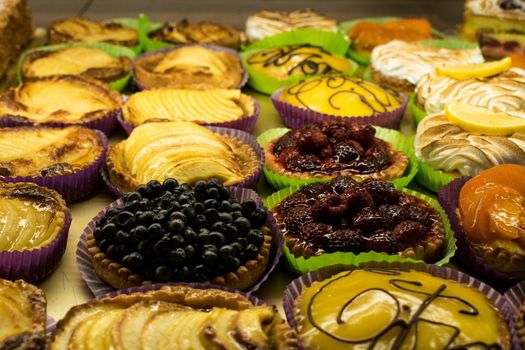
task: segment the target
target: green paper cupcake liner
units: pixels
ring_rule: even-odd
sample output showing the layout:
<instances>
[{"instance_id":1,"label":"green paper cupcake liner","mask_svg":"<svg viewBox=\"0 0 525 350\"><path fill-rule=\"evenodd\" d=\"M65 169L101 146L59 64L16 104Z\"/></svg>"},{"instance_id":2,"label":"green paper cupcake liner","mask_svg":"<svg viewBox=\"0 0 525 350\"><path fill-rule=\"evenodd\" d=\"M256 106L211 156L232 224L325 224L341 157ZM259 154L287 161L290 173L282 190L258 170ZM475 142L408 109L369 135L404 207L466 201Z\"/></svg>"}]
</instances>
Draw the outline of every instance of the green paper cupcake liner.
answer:
<instances>
[{"instance_id":1,"label":"green paper cupcake liner","mask_svg":"<svg viewBox=\"0 0 525 350\"><path fill-rule=\"evenodd\" d=\"M139 44L131 47L126 47L130 49L137 55L141 53L144 47L143 37L141 33L142 28L142 24L146 19L144 15L140 15L139 18L117 18L104 21L110 23L117 23L132 28L137 29L139 36Z\"/></svg>"},{"instance_id":2,"label":"green paper cupcake liner","mask_svg":"<svg viewBox=\"0 0 525 350\"><path fill-rule=\"evenodd\" d=\"M132 62L136 56L132 49L121 46L103 43L79 42L74 43L70 43L45 46L39 47L25 51L20 57L17 64L17 76L19 85L23 83L22 68L23 63L27 55L36 51L52 51L64 48L79 46L85 46L99 49L107 53L112 56L118 57L119 56L127 56ZM127 85L132 75L131 70L127 75L108 84L111 89L118 91L122 91Z\"/></svg>"},{"instance_id":3,"label":"green paper cupcake liner","mask_svg":"<svg viewBox=\"0 0 525 350\"><path fill-rule=\"evenodd\" d=\"M148 34L152 31L162 27L163 22L153 22L148 19L150 18L144 15L145 19L142 24L140 33L141 31L142 40L144 43L144 51L147 52L159 49L175 46L177 44L173 43L165 42L158 40L151 39Z\"/></svg>"},{"instance_id":4,"label":"green paper cupcake liner","mask_svg":"<svg viewBox=\"0 0 525 350\"><path fill-rule=\"evenodd\" d=\"M395 179L389 181L398 189L406 187L418 173L419 168L417 159L413 152L412 146L407 138L398 131L391 129L384 128L376 126L376 137L390 143L395 150L401 151L409 156L410 161L403 177ZM329 182L330 178L295 179L291 177L273 172L264 166L263 170L266 178L272 187L279 189L285 188L291 186L299 186L317 182ZM291 129L285 128L275 128L267 131L260 135L257 140L263 149L267 143L283 135Z\"/></svg>"},{"instance_id":5,"label":"green paper cupcake liner","mask_svg":"<svg viewBox=\"0 0 525 350\"><path fill-rule=\"evenodd\" d=\"M478 47L477 43L468 42L455 37L447 37L440 39L431 39L418 41L418 43L422 44L423 46L450 49L474 49Z\"/></svg>"},{"instance_id":6,"label":"green paper cupcake liner","mask_svg":"<svg viewBox=\"0 0 525 350\"><path fill-rule=\"evenodd\" d=\"M363 79L368 81L373 82L372 71L370 66L367 66L363 72L362 75Z\"/></svg>"},{"instance_id":7,"label":"green paper cupcake liner","mask_svg":"<svg viewBox=\"0 0 525 350\"><path fill-rule=\"evenodd\" d=\"M416 125L426 116L426 112L420 109L417 104L416 99L417 101L417 95L414 93L412 93L409 98L408 105L409 108L411 112Z\"/></svg>"},{"instance_id":8,"label":"green paper cupcake liner","mask_svg":"<svg viewBox=\"0 0 525 350\"><path fill-rule=\"evenodd\" d=\"M405 262L422 263L423 261L408 258L404 258L394 255L390 255L373 251L357 254L349 252L343 252L327 253L305 259L304 257L296 257L290 251L285 242L283 252L289 267L292 272L301 275L324 267L342 264L345 265L357 265L367 262ZM452 230L447 216L440 204L434 199L418 192L407 189L400 189L405 193L426 201L438 212L442 220L445 231L445 241L443 245L443 254L441 259L435 263L435 265L442 266L448 263L457 250L456 239ZM271 195L263 201L266 207L270 210L287 197L300 189L300 186L293 186L281 190Z\"/></svg>"},{"instance_id":9,"label":"green paper cupcake liner","mask_svg":"<svg viewBox=\"0 0 525 350\"><path fill-rule=\"evenodd\" d=\"M252 51L275 47L298 44L309 44L315 46L321 47L329 52L343 56L347 53L350 43L347 37L340 34L327 31L311 29L300 29L292 31L285 32L270 36L245 47L243 51L247 52Z\"/></svg>"}]
</instances>

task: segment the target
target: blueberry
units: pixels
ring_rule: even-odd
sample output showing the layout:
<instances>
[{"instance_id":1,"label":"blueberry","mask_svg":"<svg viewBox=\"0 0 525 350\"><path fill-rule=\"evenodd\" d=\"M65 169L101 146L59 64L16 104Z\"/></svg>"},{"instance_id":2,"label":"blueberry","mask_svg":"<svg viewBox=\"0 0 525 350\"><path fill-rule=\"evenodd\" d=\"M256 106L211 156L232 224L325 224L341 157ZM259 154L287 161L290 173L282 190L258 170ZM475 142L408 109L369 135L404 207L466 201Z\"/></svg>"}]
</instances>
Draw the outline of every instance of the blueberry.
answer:
<instances>
[{"instance_id":1,"label":"blueberry","mask_svg":"<svg viewBox=\"0 0 525 350\"><path fill-rule=\"evenodd\" d=\"M195 250L194 246L190 245L187 245L184 249L186 258L187 260L191 260L194 256L195 254Z\"/></svg>"},{"instance_id":2,"label":"blueberry","mask_svg":"<svg viewBox=\"0 0 525 350\"><path fill-rule=\"evenodd\" d=\"M154 223L147 227L147 233L148 237L155 238L161 237L164 232L163 226L158 223Z\"/></svg>"},{"instance_id":3,"label":"blueberry","mask_svg":"<svg viewBox=\"0 0 525 350\"><path fill-rule=\"evenodd\" d=\"M220 192L217 188L211 187L213 188L209 188L206 193L206 197L209 198L217 200L220 199Z\"/></svg>"},{"instance_id":4,"label":"blueberry","mask_svg":"<svg viewBox=\"0 0 525 350\"><path fill-rule=\"evenodd\" d=\"M232 241L236 239L239 235L237 228L232 224L227 224L226 226L226 230L225 234L229 241Z\"/></svg>"},{"instance_id":5,"label":"blueberry","mask_svg":"<svg viewBox=\"0 0 525 350\"><path fill-rule=\"evenodd\" d=\"M173 247L180 247L184 245L185 241L184 237L180 235L175 235L170 238L170 241Z\"/></svg>"},{"instance_id":6,"label":"blueberry","mask_svg":"<svg viewBox=\"0 0 525 350\"><path fill-rule=\"evenodd\" d=\"M248 244L248 240L244 237L239 237L236 242L240 244L242 247L246 247Z\"/></svg>"},{"instance_id":7,"label":"blueberry","mask_svg":"<svg viewBox=\"0 0 525 350\"><path fill-rule=\"evenodd\" d=\"M204 281L208 280L208 276L209 272L208 268L202 264L201 264L194 266L194 271L195 279L200 282L204 282Z\"/></svg>"},{"instance_id":8,"label":"blueberry","mask_svg":"<svg viewBox=\"0 0 525 350\"><path fill-rule=\"evenodd\" d=\"M170 242L169 240L161 239L154 245L153 249L155 253L161 255L167 253L170 247Z\"/></svg>"},{"instance_id":9,"label":"blueberry","mask_svg":"<svg viewBox=\"0 0 525 350\"><path fill-rule=\"evenodd\" d=\"M223 212L230 212L231 210L231 203L229 201L225 200L222 200L219 206L219 210Z\"/></svg>"},{"instance_id":10,"label":"blueberry","mask_svg":"<svg viewBox=\"0 0 525 350\"><path fill-rule=\"evenodd\" d=\"M180 211L181 207L182 206L178 203L174 201L170 201L169 205L164 208L170 213Z\"/></svg>"},{"instance_id":11,"label":"blueberry","mask_svg":"<svg viewBox=\"0 0 525 350\"><path fill-rule=\"evenodd\" d=\"M196 213L195 208L194 210L193 206L189 206L185 208L183 208L182 212L184 213L187 218L188 221L192 221L195 217Z\"/></svg>"},{"instance_id":12,"label":"blueberry","mask_svg":"<svg viewBox=\"0 0 525 350\"><path fill-rule=\"evenodd\" d=\"M126 231L120 230L115 234L115 241L119 243L124 244L129 243L130 239L130 233Z\"/></svg>"},{"instance_id":13,"label":"blueberry","mask_svg":"<svg viewBox=\"0 0 525 350\"><path fill-rule=\"evenodd\" d=\"M107 249L107 253L110 258L115 261L120 261L120 260L124 254L123 253L124 249L125 250L121 244L111 244Z\"/></svg>"},{"instance_id":14,"label":"blueberry","mask_svg":"<svg viewBox=\"0 0 525 350\"><path fill-rule=\"evenodd\" d=\"M237 229L240 234L243 235L247 233L250 229L251 228L251 224L249 220L247 218L243 217L238 217L240 218L235 219L233 223Z\"/></svg>"},{"instance_id":15,"label":"blueberry","mask_svg":"<svg viewBox=\"0 0 525 350\"><path fill-rule=\"evenodd\" d=\"M226 261L230 261L234 256L234 252L233 248L229 245L223 245L219 250L219 254L223 260L224 259Z\"/></svg>"},{"instance_id":16,"label":"blueberry","mask_svg":"<svg viewBox=\"0 0 525 350\"><path fill-rule=\"evenodd\" d=\"M235 202L231 204L231 211L242 211L242 207L240 203L236 202Z\"/></svg>"},{"instance_id":17,"label":"blueberry","mask_svg":"<svg viewBox=\"0 0 525 350\"><path fill-rule=\"evenodd\" d=\"M264 235L263 232L257 229L252 229L250 230L249 230L246 237L247 237L248 242L253 244L257 246L259 246L263 243L264 239Z\"/></svg>"},{"instance_id":18,"label":"blueberry","mask_svg":"<svg viewBox=\"0 0 525 350\"><path fill-rule=\"evenodd\" d=\"M219 260L219 258L216 252L209 250L205 250L202 255L202 258L205 265L210 266L214 266Z\"/></svg>"},{"instance_id":19,"label":"blueberry","mask_svg":"<svg viewBox=\"0 0 525 350\"><path fill-rule=\"evenodd\" d=\"M159 282L169 282L172 278L172 272L168 266L162 265L164 266L160 266L155 269L155 280Z\"/></svg>"},{"instance_id":20,"label":"blueberry","mask_svg":"<svg viewBox=\"0 0 525 350\"><path fill-rule=\"evenodd\" d=\"M205 215L203 214L197 214L195 218L195 225L198 227L206 227L207 225L207 220Z\"/></svg>"},{"instance_id":21,"label":"blueberry","mask_svg":"<svg viewBox=\"0 0 525 350\"><path fill-rule=\"evenodd\" d=\"M243 246L238 242L236 241L230 244L230 245L232 248L234 255L238 255L243 249Z\"/></svg>"},{"instance_id":22,"label":"blueberry","mask_svg":"<svg viewBox=\"0 0 525 350\"><path fill-rule=\"evenodd\" d=\"M107 253L108 248L111 244L112 243L108 240L106 239L99 241L98 245L101 250L102 251Z\"/></svg>"},{"instance_id":23,"label":"blueberry","mask_svg":"<svg viewBox=\"0 0 525 350\"><path fill-rule=\"evenodd\" d=\"M253 211L249 217L251 223L253 227L259 227L263 226L266 222L267 218L266 212L262 208L258 208L254 211Z\"/></svg>"},{"instance_id":24,"label":"blueberry","mask_svg":"<svg viewBox=\"0 0 525 350\"><path fill-rule=\"evenodd\" d=\"M105 225L100 229L101 239L111 239L116 232L117 229L115 224L111 223L109 223ZM98 241L100 239L95 236L95 237Z\"/></svg>"},{"instance_id":25,"label":"blueberry","mask_svg":"<svg viewBox=\"0 0 525 350\"><path fill-rule=\"evenodd\" d=\"M174 270L174 279L178 281L185 281L189 279L190 275L190 271L188 267L186 266L181 266Z\"/></svg>"},{"instance_id":26,"label":"blueberry","mask_svg":"<svg viewBox=\"0 0 525 350\"><path fill-rule=\"evenodd\" d=\"M134 215L132 212L128 211L122 211L116 216L116 220L117 224L123 227L125 227L133 224L135 220Z\"/></svg>"},{"instance_id":27,"label":"blueberry","mask_svg":"<svg viewBox=\"0 0 525 350\"><path fill-rule=\"evenodd\" d=\"M225 223L227 224L233 222L233 218L231 214L227 212L222 212L220 213L219 214L219 219Z\"/></svg>"},{"instance_id":28,"label":"blueberry","mask_svg":"<svg viewBox=\"0 0 525 350\"><path fill-rule=\"evenodd\" d=\"M150 193L148 186L144 184L140 184L136 189L136 193L137 191L141 196L142 197L149 197Z\"/></svg>"},{"instance_id":29,"label":"blueberry","mask_svg":"<svg viewBox=\"0 0 525 350\"><path fill-rule=\"evenodd\" d=\"M257 209L257 207L256 202L251 199L247 199L249 200L244 201L241 206L242 207L242 211L245 216L247 216L253 212Z\"/></svg>"},{"instance_id":30,"label":"blueberry","mask_svg":"<svg viewBox=\"0 0 525 350\"><path fill-rule=\"evenodd\" d=\"M209 232L199 232L197 236L197 241L202 244L205 244L209 242L210 236Z\"/></svg>"},{"instance_id":31,"label":"blueberry","mask_svg":"<svg viewBox=\"0 0 525 350\"><path fill-rule=\"evenodd\" d=\"M179 184L177 180L173 178L169 178L163 181L162 187L164 191L168 191L170 192L174 190Z\"/></svg>"},{"instance_id":32,"label":"blueberry","mask_svg":"<svg viewBox=\"0 0 525 350\"><path fill-rule=\"evenodd\" d=\"M181 205L186 204L188 204L190 201L190 197L188 195L184 194L183 194L179 196L178 201Z\"/></svg>"},{"instance_id":33,"label":"blueberry","mask_svg":"<svg viewBox=\"0 0 525 350\"><path fill-rule=\"evenodd\" d=\"M142 198L141 194L137 192L129 192L125 194L123 198L124 202L127 203L136 201L140 201Z\"/></svg>"},{"instance_id":34,"label":"blueberry","mask_svg":"<svg viewBox=\"0 0 525 350\"><path fill-rule=\"evenodd\" d=\"M150 197L152 197L158 195L162 192L162 186L160 182L156 180L150 180L147 184L148 187L150 192Z\"/></svg>"},{"instance_id":35,"label":"blueberry","mask_svg":"<svg viewBox=\"0 0 525 350\"><path fill-rule=\"evenodd\" d=\"M205 208L204 204L200 202L197 202L193 204L193 208L194 208L196 214L200 214L203 213L206 208Z\"/></svg>"},{"instance_id":36,"label":"blueberry","mask_svg":"<svg viewBox=\"0 0 525 350\"><path fill-rule=\"evenodd\" d=\"M137 248L138 252L142 253L143 255L147 255L151 253L151 251L152 247L150 242L146 240L140 241Z\"/></svg>"},{"instance_id":37,"label":"blueberry","mask_svg":"<svg viewBox=\"0 0 525 350\"><path fill-rule=\"evenodd\" d=\"M156 213L153 220L157 223L163 224L167 221L168 217L168 211L163 209Z\"/></svg>"},{"instance_id":38,"label":"blueberry","mask_svg":"<svg viewBox=\"0 0 525 350\"><path fill-rule=\"evenodd\" d=\"M211 225L211 230L216 231L223 233L225 233L227 229L225 223L221 221L217 221Z\"/></svg>"},{"instance_id":39,"label":"blueberry","mask_svg":"<svg viewBox=\"0 0 525 350\"><path fill-rule=\"evenodd\" d=\"M241 265L241 261L237 258L233 258L228 264L231 270L236 271Z\"/></svg>"},{"instance_id":40,"label":"blueberry","mask_svg":"<svg viewBox=\"0 0 525 350\"><path fill-rule=\"evenodd\" d=\"M130 232L132 236L135 240L139 241L146 238L147 236L147 231L146 227L142 226L135 226Z\"/></svg>"},{"instance_id":41,"label":"blueberry","mask_svg":"<svg viewBox=\"0 0 525 350\"><path fill-rule=\"evenodd\" d=\"M138 218L138 222L141 224L146 226L151 224L152 223L153 223L155 215L153 211L144 211Z\"/></svg>"},{"instance_id":42,"label":"blueberry","mask_svg":"<svg viewBox=\"0 0 525 350\"><path fill-rule=\"evenodd\" d=\"M206 251L207 250L212 251L216 253L218 253L218 247L216 245L210 244L204 244L202 247L202 251Z\"/></svg>"},{"instance_id":43,"label":"blueberry","mask_svg":"<svg viewBox=\"0 0 525 350\"><path fill-rule=\"evenodd\" d=\"M136 252L133 252L123 257L122 261L122 265L132 270L136 270L141 269L144 261L143 257L140 253Z\"/></svg>"},{"instance_id":44,"label":"blueberry","mask_svg":"<svg viewBox=\"0 0 525 350\"><path fill-rule=\"evenodd\" d=\"M177 219L182 220L184 223L185 224L187 223L187 219L185 214L183 212L179 211L175 211L171 213L170 217L170 221Z\"/></svg>"},{"instance_id":45,"label":"blueberry","mask_svg":"<svg viewBox=\"0 0 525 350\"><path fill-rule=\"evenodd\" d=\"M173 264L178 264L183 262L186 258L186 253L184 249L182 248L178 248L174 250L172 250L170 251L168 257L168 261Z\"/></svg>"},{"instance_id":46,"label":"blueberry","mask_svg":"<svg viewBox=\"0 0 525 350\"><path fill-rule=\"evenodd\" d=\"M186 229L184 235L185 241L192 243L196 242L197 238L197 233L190 227L186 227Z\"/></svg>"},{"instance_id":47,"label":"blueberry","mask_svg":"<svg viewBox=\"0 0 525 350\"><path fill-rule=\"evenodd\" d=\"M189 187L188 183L187 185L185 182L184 184L180 185L179 188L182 192L190 192L192 190L190 185Z\"/></svg>"},{"instance_id":48,"label":"blueberry","mask_svg":"<svg viewBox=\"0 0 525 350\"><path fill-rule=\"evenodd\" d=\"M215 208L215 209L218 208L218 201L215 199L208 199L203 202L205 203L203 203L206 209Z\"/></svg>"},{"instance_id":49,"label":"blueberry","mask_svg":"<svg viewBox=\"0 0 525 350\"><path fill-rule=\"evenodd\" d=\"M232 211L234 212L230 212L232 213L230 214L233 220L233 221L240 217L244 216L243 215L241 211Z\"/></svg>"},{"instance_id":50,"label":"blueberry","mask_svg":"<svg viewBox=\"0 0 525 350\"><path fill-rule=\"evenodd\" d=\"M219 188L224 186L220 179L216 177L214 177L207 181L207 183L209 188L216 187L214 188Z\"/></svg>"},{"instance_id":51,"label":"blueberry","mask_svg":"<svg viewBox=\"0 0 525 350\"><path fill-rule=\"evenodd\" d=\"M245 249L245 257L248 259L254 259L257 257L259 248L254 244L248 244Z\"/></svg>"},{"instance_id":52,"label":"blueberry","mask_svg":"<svg viewBox=\"0 0 525 350\"><path fill-rule=\"evenodd\" d=\"M210 208L211 209L206 209L204 212L204 216L205 216L208 223L212 223L218 221L219 217L218 211L216 209Z\"/></svg>"},{"instance_id":53,"label":"blueberry","mask_svg":"<svg viewBox=\"0 0 525 350\"><path fill-rule=\"evenodd\" d=\"M211 231L209 235L209 241L210 243L215 245L216 246L220 246L224 245L225 241L225 238L223 234L219 232L215 231Z\"/></svg>"},{"instance_id":54,"label":"blueberry","mask_svg":"<svg viewBox=\"0 0 525 350\"><path fill-rule=\"evenodd\" d=\"M174 219L172 220L171 220L168 227L170 232L176 234L183 234L186 226L184 221L180 219Z\"/></svg>"}]
</instances>

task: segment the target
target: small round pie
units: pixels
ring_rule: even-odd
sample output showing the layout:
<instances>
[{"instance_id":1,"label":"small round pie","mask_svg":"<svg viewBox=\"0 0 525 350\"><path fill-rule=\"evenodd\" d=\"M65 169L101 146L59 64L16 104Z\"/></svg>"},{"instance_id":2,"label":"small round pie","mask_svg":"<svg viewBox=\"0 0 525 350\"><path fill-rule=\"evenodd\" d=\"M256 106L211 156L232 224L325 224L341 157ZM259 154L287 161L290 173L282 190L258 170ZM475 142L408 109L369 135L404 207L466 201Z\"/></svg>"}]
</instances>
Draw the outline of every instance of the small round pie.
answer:
<instances>
[{"instance_id":1,"label":"small round pie","mask_svg":"<svg viewBox=\"0 0 525 350\"><path fill-rule=\"evenodd\" d=\"M443 224L437 211L424 201L394 188L392 184L380 180L368 179L358 184L349 177L340 176L327 183L316 183L301 187L272 209L276 221L283 233L289 251L296 257L307 257L336 252L352 252L356 254L363 252L373 251L431 262L436 261L441 256L445 237Z\"/></svg>"},{"instance_id":2,"label":"small round pie","mask_svg":"<svg viewBox=\"0 0 525 350\"><path fill-rule=\"evenodd\" d=\"M21 280L12 281L0 279L0 349L11 350L42 350L47 349L46 324L46 301L44 292L33 285Z\"/></svg>"},{"instance_id":3,"label":"small round pie","mask_svg":"<svg viewBox=\"0 0 525 350\"><path fill-rule=\"evenodd\" d=\"M272 237L265 210L258 207L254 200L239 200L216 179L197 182L193 188L186 184L180 185L173 179L168 179L161 185L157 180L138 187L136 192L130 192L123 197L123 201L108 209L96 223L95 229L87 233L87 247L92 259L93 267L98 277L118 290L144 284L174 282L209 282L241 290L254 286L264 275L269 262Z\"/></svg>"},{"instance_id":4,"label":"small round pie","mask_svg":"<svg viewBox=\"0 0 525 350\"><path fill-rule=\"evenodd\" d=\"M35 124L50 123L78 124L99 121L106 118L113 118L120 109L123 102L119 93L108 89L106 85L95 80L74 76L57 76L44 78L40 80L25 83L0 94L0 121L27 121Z\"/></svg>"},{"instance_id":5,"label":"small round pie","mask_svg":"<svg viewBox=\"0 0 525 350\"><path fill-rule=\"evenodd\" d=\"M125 46L134 46L138 44L139 40L139 33L136 29L116 23L103 23L80 17L70 17L65 19L56 21L48 28L49 43L54 44L74 42L101 42Z\"/></svg>"},{"instance_id":6,"label":"small round pie","mask_svg":"<svg viewBox=\"0 0 525 350\"><path fill-rule=\"evenodd\" d=\"M217 177L227 185L233 185L242 183L257 173L260 166L261 158L255 149L238 138L226 134L218 133L197 124L188 122L149 122L136 127L131 133L127 139L115 145L111 146L106 160L110 182L121 190L126 192L134 190L138 185L146 183L151 180L163 181L168 178L172 177L183 183L192 184L199 180Z\"/></svg>"},{"instance_id":7,"label":"small round pie","mask_svg":"<svg viewBox=\"0 0 525 350\"><path fill-rule=\"evenodd\" d=\"M211 45L182 45L174 48L157 50L140 55L134 62L134 77L140 88L145 89L164 87L195 89L208 89L212 88L235 89L241 86L243 78L243 69L239 58L236 52L232 50Z\"/></svg>"},{"instance_id":8,"label":"small round pie","mask_svg":"<svg viewBox=\"0 0 525 350\"><path fill-rule=\"evenodd\" d=\"M115 56L111 55L99 48L81 45L74 45L69 47L61 48L54 50L35 50L26 55L22 63L21 72L24 81L40 79L51 76L64 75L78 75L95 79L106 82L112 82L128 75L131 71L131 60L126 56Z\"/></svg>"},{"instance_id":9,"label":"small round pie","mask_svg":"<svg viewBox=\"0 0 525 350\"><path fill-rule=\"evenodd\" d=\"M281 317L275 307L265 305L251 297L247 297L237 292L209 288L201 290L199 286L174 285L152 290L142 290L134 293L103 297L72 308L58 324L57 333L51 345L51 350L77 349L80 344L90 344L95 349L142 349L147 350L170 349L256 349L295 350L300 348L296 335Z\"/></svg>"}]
</instances>

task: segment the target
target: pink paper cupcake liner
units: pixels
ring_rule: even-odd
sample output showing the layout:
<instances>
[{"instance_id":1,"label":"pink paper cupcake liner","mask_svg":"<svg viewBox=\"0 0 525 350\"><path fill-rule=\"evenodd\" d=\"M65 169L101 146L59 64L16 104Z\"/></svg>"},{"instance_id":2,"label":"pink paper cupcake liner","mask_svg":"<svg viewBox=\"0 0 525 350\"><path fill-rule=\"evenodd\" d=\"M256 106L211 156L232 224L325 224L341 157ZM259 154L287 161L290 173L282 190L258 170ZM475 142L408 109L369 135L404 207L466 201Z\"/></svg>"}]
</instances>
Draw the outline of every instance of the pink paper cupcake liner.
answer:
<instances>
[{"instance_id":1,"label":"pink paper cupcake liner","mask_svg":"<svg viewBox=\"0 0 525 350\"><path fill-rule=\"evenodd\" d=\"M236 138L247 144L259 154L260 161L257 170L249 177L240 183L235 185L237 187L253 187L257 183L263 168L265 161L264 152L255 138L250 134L242 130L213 126L206 126L211 130L220 134ZM112 193L119 197L123 196L125 192L111 183L106 167L102 165L100 172L103 180Z\"/></svg>"},{"instance_id":2,"label":"pink paper cupcake liner","mask_svg":"<svg viewBox=\"0 0 525 350\"><path fill-rule=\"evenodd\" d=\"M123 203L120 197L98 213L88 224L84 230L77 245L76 258L77 264L82 278L85 282L90 290L95 296L99 296L114 292L116 289L100 279L95 272L92 264L92 260L87 248L87 235L93 232L97 223L104 215L106 211ZM258 290L263 283L267 280L278 264L282 254L283 238L272 215L264 205L262 201L255 191L249 189L238 187L230 187L229 189L233 196L242 201L249 199L253 199L259 208L263 208L267 214L267 223L271 230L272 237L271 250L267 267L265 273L257 283L245 291L249 294Z\"/></svg>"},{"instance_id":3,"label":"pink paper cupcake liner","mask_svg":"<svg viewBox=\"0 0 525 350\"><path fill-rule=\"evenodd\" d=\"M271 95L271 100L275 108L286 126L293 129L300 128L308 124L315 123L319 123L323 121L340 120L347 120L354 118L369 124L394 129L399 129L403 115L407 105L408 99L406 95L402 95L402 105L398 108L392 111L370 116L366 116L344 117L322 113L291 105L278 99L284 88L280 88Z\"/></svg>"},{"instance_id":4,"label":"pink paper cupcake liner","mask_svg":"<svg viewBox=\"0 0 525 350\"><path fill-rule=\"evenodd\" d=\"M449 219L457 240L458 253L455 255L460 258L462 262L476 273L489 280L496 281L500 283L511 284L516 283L519 279L503 272L497 270L493 267L485 262L482 257L476 254L467 235L462 226L461 221L457 214L456 210L459 204L459 193L464 184L471 178L469 177L461 177L440 188L438 192L438 199L445 211Z\"/></svg>"},{"instance_id":5,"label":"pink paper cupcake liner","mask_svg":"<svg viewBox=\"0 0 525 350\"><path fill-rule=\"evenodd\" d=\"M118 124L117 120L120 116L122 112L120 108L119 108L110 112L105 116L101 118L83 123L74 123L52 122L38 123L15 116L6 116L0 118L0 127L36 126L47 126L61 128L69 126L81 126L102 131L105 135L110 136Z\"/></svg>"},{"instance_id":6,"label":"pink paper cupcake liner","mask_svg":"<svg viewBox=\"0 0 525 350\"><path fill-rule=\"evenodd\" d=\"M504 297L490 286L464 273L450 268L433 265L404 263L370 262L359 265L359 268L395 268L412 269L426 272L434 276L468 285L481 291L496 307L502 314L507 322L509 321L508 303ZM303 289L310 286L316 281L320 281L330 277L335 274L343 271L356 269L356 266L348 266L340 265L325 268L308 273L292 281L286 288L284 293L283 306L288 322L293 328L297 329L294 316L294 302L301 294Z\"/></svg>"},{"instance_id":7,"label":"pink paper cupcake liner","mask_svg":"<svg viewBox=\"0 0 525 350\"><path fill-rule=\"evenodd\" d=\"M520 309L525 302L525 281L522 281L511 288L506 292L505 292L504 296L508 304L508 309L510 320L509 324L510 324L512 334L513 350L521 350L525 347L523 347L519 336L515 318L517 315Z\"/></svg>"},{"instance_id":8,"label":"pink paper cupcake liner","mask_svg":"<svg viewBox=\"0 0 525 350\"><path fill-rule=\"evenodd\" d=\"M260 113L260 108L259 104L256 100L252 98L254 102L255 109L253 114L249 116L243 117L239 119L231 121L219 123L213 123L201 124L207 126L214 126L242 130L247 132L251 132L254 129ZM136 126L124 120L122 113L117 116L118 121L128 136L135 127Z\"/></svg>"},{"instance_id":9,"label":"pink paper cupcake liner","mask_svg":"<svg viewBox=\"0 0 525 350\"><path fill-rule=\"evenodd\" d=\"M61 194L68 204L78 201L88 196L96 190L100 184L99 170L105 160L108 146L108 141L106 135L99 130L95 130L103 144L102 151L96 160L79 171L71 174L51 176L27 176L5 177L0 177L0 181L13 183L16 182L30 182L53 189Z\"/></svg>"},{"instance_id":10,"label":"pink paper cupcake liner","mask_svg":"<svg viewBox=\"0 0 525 350\"><path fill-rule=\"evenodd\" d=\"M35 282L43 279L55 271L66 249L69 230L71 222L71 214L68 208L66 216L64 227L54 240L48 245L42 248L30 250L14 251L0 251L0 278L11 280L22 279L29 282Z\"/></svg>"},{"instance_id":11,"label":"pink paper cupcake liner","mask_svg":"<svg viewBox=\"0 0 525 350\"><path fill-rule=\"evenodd\" d=\"M181 44L179 45L174 45L170 47L147 52L142 54L138 56L135 60L136 61L144 57L147 57L159 53L165 53L184 46L191 46L196 45L201 46L208 49L221 52L225 52L236 57L242 69L242 77L238 87L239 89L243 87L248 81L248 74L245 68L243 67L241 58L238 52L234 50L224 47L214 45L204 44ZM147 86L143 85L136 75L135 71L134 62L133 67L133 81L137 87L141 90L146 90L149 88Z\"/></svg>"}]
</instances>

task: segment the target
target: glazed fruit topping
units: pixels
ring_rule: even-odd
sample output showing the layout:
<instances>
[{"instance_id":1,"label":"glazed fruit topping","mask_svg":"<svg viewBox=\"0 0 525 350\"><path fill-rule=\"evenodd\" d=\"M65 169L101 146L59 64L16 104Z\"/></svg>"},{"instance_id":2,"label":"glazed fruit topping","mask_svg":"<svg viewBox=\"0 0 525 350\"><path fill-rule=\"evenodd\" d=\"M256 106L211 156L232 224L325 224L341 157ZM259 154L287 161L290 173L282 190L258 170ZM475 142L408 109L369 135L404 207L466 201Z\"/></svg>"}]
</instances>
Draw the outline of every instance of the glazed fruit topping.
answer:
<instances>
[{"instance_id":1,"label":"glazed fruit topping","mask_svg":"<svg viewBox=\"0 0 525 350\"><path fill-rule=\"evenodd\" d=\"M264 234L261 229L266 223L267 213L251 199L241 202L230 193L219 180L198 181L193 188L185 184L180 185L175 179L167 179L162 184L157 181L151 181L126 194L121 205L109 209L96 225L94 236L100 249L114 261L123 265L135 273L157 282L180 281L205 281L213 277L235 271L249 260L257 258L258 252L264 241Z\"/></svg>"},{"instance_id":2,"label":"glazed fruit topping","mask_svg":"<svg viewBox=\"0 0 525 350\"><path fill-rule=\"evenodd\" d=\"M278 221L286 234L297 238L306 245L315 249L320 253L341 251L358 253L373 250L393 254L428 240L431 233L431 226L440 219L437 212L425 203L403 192L396 190L392 184L381 180L369 179L359 183L349 177L339 176L324 184L316 183L305 186L282 201L274 210Z\"/></svg>"},{"instance_id":3,"label":"glazed fruit topping","mask_svg":"<svg viewBox=\"0 0 525 350\"><path fill-rule=\"evenodd\" d=\"M319 124L310 124L299 129L291 130L275 142L273 151L279 162L285 166L288 170L296 172L307 172L323 174L330 174L341 171L350 171L362 174L373 173L389 167L392 163L387 143L375 137L375 129L370 125L356 121L332 121Z\"/></svg>"}]
</instances>

